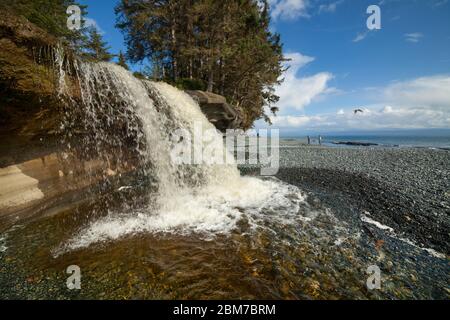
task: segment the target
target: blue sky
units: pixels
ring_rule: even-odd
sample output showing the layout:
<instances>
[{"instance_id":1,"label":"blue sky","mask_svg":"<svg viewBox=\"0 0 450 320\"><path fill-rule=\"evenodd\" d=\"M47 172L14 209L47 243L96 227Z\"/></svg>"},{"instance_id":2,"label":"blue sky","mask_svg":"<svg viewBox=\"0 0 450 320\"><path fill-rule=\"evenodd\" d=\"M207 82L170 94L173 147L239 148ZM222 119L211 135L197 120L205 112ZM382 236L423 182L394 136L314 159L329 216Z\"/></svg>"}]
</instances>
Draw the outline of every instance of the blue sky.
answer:
<instances>
[{"instance_id":1,"label":"blue sky","mask_svg":"<svg viewBox=\"0 0 450 320\"><path fill-rule=\"evenodd\" d=\"M290 132L312 132L436 128L450 128L450 0L270 0L272 7L272 29L281 34L286 56L292 59L284 84L277 91L281 97L279 117L273 118L274 126ZM97 0L85 0L81 3L88 5L88 17L96 23L115 53L121 50L126 51L121 33L114 28L115 21L114 8L117 1ZM369 31L365 23L369 16L366 12L368 5L378 5L381 10L381 30ZM354 108L362 108L365 113L353 114ZM259 128L267 126L260 121L255 125ZM143 66L135 65L133 70L139 70Z\"/></svg>"}]
</instances>

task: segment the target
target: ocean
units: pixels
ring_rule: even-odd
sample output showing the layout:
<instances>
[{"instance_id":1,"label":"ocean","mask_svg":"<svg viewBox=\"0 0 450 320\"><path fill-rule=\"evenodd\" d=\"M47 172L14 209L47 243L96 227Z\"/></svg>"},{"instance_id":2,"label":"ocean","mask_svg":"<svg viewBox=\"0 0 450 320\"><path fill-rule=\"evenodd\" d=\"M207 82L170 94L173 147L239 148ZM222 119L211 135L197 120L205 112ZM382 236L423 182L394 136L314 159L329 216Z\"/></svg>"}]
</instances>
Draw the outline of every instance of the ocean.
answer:
<instances>
[{"instance_id":1,"label":"ocean","mask_svg":"<svg viewBox=\"0 0 450 320\"><path fill-rule=\"evenodd\" d=\"M450 135L429 136L425 135L424 136L386 135L322 135L322 145L333 146L339 147L344 145L335 144L338 143L355 142L376 144L383 147L410 147L423 148L450 149ZM308 138L306 137L288 137L282 138L282 140L289 141L296 140L306 144ZM310 135L313 144L318 144L318 135L314 136Z\"/></svg>"}]
</instances>

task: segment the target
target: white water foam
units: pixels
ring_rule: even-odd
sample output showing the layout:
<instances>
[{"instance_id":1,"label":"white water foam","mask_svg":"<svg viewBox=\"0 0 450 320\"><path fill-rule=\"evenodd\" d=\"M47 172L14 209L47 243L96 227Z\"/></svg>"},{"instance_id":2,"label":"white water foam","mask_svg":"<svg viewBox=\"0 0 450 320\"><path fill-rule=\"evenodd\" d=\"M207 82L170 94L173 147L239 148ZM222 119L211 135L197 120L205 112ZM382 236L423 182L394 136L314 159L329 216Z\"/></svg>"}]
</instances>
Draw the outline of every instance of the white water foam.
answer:
<instances>
[{"instance_id":1,"label":"white water foam","mask_svg":"<svg viewBox=\"0 0 450 320\"><path fill-rule=\"evenodd\" d=\"M417 249L422 250L434 257L442 259L446 259L446 255L435 250L430 248L425 248L418 245L411 240L397 235L394 229L370 218L370 213L365 211L363 216L361 216L361 221L376 226L378 229L386 231L388 235L396 239L406 243L412 246Z\"/></svg>"},{"instance_id":2,"label":"white water foam","mask_svg":"<svg viewBox=\"0 0 450 320\"><path fill-rule=\"evenodd\" d=\"M365 222L366 223L371 224L382 230L388 231L390 232L394 232L394 229L388 226L382 224L377 221L376 221L372 219L368 216L368 213L367 213L363 216L361 216L361 221Z\"/></svg>"},{"instance_id":3,"label":"white water foam","mask_svg":"<svg viewBox=\"0 0 450 320\"><path fill-rule=\"evenodd\" d=\"M175 195L166 201L166 205L157 212L152 212L148 209L132 213L111 213L106 217L92 223L72 238L64 247L59 249L59 253L86 247L99 242L115 240L128 235L143 233L168 233L185 235L191 233L196 233L207 239L219 234L227 234L236 228L237 222L245 217L249 223L251 230L260 227L262 220L269 219L283 225L294 223L298 217L299 204L306 200L297 188L275 180L264 181L256 178L242 177L240 186L208 185L192 193L188 192Z\"/></svg>"}]
</instances>

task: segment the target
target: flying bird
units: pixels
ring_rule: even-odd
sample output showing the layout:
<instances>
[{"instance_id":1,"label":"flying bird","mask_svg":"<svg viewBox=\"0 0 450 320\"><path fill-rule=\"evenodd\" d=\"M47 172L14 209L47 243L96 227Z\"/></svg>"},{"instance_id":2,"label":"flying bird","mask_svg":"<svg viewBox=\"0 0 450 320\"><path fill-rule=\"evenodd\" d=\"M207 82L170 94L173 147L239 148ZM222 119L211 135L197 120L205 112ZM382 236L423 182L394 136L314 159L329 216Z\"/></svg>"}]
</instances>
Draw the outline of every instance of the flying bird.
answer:
<instances>
[{"instance_id":1,"label":"flying bird","mask_svg":"<svg viewBox=\"0 0 450 320\"><path fill-rule=\"evenodd\" d=\"M365 112L361 109L355 109L354 112L355 116L358 112L363 113Z\"/></svg>"}]
</instances>

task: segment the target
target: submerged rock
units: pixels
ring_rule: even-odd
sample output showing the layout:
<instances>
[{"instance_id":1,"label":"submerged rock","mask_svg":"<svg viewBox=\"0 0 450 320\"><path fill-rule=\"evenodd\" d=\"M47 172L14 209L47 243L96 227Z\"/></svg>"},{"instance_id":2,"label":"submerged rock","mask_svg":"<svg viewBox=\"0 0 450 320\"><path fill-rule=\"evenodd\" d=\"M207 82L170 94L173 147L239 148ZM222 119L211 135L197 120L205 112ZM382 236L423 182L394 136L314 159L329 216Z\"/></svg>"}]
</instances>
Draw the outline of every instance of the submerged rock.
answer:
<instances>
[{"instance_id":1,"label":"submerged rock","mask_svg":"<svg viewBox=\"0 0 450 320\"><path fill-rule=\"evenodd\" d=\"M379 145L375 143L357 142L350 141L348 142L333 142L333 144L338 145L358 146L377 146Z\"/></svg>"}]
</instances>

